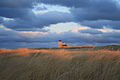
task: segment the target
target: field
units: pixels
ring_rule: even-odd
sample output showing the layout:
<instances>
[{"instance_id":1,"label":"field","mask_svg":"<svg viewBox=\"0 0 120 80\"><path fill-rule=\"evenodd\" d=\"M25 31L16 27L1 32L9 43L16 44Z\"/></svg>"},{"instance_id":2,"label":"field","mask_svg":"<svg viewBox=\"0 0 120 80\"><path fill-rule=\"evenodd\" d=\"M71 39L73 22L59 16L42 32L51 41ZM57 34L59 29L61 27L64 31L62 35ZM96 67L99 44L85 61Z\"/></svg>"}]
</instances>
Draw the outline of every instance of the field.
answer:
<instances>
[{"instance_id":1,"label":"field","mask_svg":"<svg viewBox=\"0 0 120 80\"><path fill-rule=\"evenodd\" d=\"M75 49L77 50L71 49L30 49L25 48L21 49L0 49L0 80L120 80L120 50L99 49L94 48L96 49L95 50L91 49L85 50L87 49Z\"/></svg>"}]
</instances>

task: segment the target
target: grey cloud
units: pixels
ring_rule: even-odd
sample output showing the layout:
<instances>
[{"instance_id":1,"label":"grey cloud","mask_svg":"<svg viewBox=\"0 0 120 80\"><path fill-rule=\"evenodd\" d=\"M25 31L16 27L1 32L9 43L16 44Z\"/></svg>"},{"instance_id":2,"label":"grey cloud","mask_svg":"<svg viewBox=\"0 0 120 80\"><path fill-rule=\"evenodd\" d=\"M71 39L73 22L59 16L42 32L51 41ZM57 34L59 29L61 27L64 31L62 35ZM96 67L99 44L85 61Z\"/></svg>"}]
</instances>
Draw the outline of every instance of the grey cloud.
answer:
<instances>
[{"instance_id":1,"label":"grey cloud","mask_svg":"<svg viewBox=\"0 0 120 80\"><path fill-rule=\"evenodd\" d=\"M97 34L102 34L102 32L94 29L84 29L86 30L81 30L78 32L84 33Z\"/></svg>"},{"instance_id":2,"label":"grey cloud","mask_svg":"<svg viewBox=\"0 0 120 80\"><path fill-rule=\"evenodd\" d=\"M87 20L120 20L120 16L119 13L120 15L120 10L116 7L108 8L106 7L107 5L103 7L102 8L97 6L85 8L72 8L71 11L74 15L76 18L77 19L80 21Z\"/></svg>"},{"instance_id":3,"label":"grey cloud","mask_svg":"<svg viewBox=\"0 0 120 80\"><path fill-rule=\"evenodd\" d=\"M18 18L14 18L14 20L12 21L4 22L3 24L8 27L14 29L18 30L21 29L22 30L23 28L23 30L27 28L29 29L32 28L43 28L43 27L48 25L51 24L55 24L61 22L67 22L74 21L74 19L73 15L72 15L68 13L55 12L51 12L41 15L36 15L32 12L30 12L24 15L25 16L21 15L24 17Z\"/></svg>"},{"instance_id":4,"label":"grey cloud","mask_svg":"<svg viewBox=\"0 0 120 80\"><path fill-rule=\"evenodd\" d=\"M111 0L70 0L72 1L66 0L48 0L50 1L46 0L42 0L41 2L43 2L51 4L56 4L61 5L62 3L65 7L66 6L73 8L71 9L71 13L73 13L73 15L77 18L75 19L82 20L101 20L99 19L106 20L120 20L120 12L119 8L115 1Z\"/></svg>"},{"instance_id":5,"label":"grey cloud","mask_svg":"<svg viewBox=\"0 0 120 80\"><path fill-rule=\"evenodd\" d=\"M34 0L1 0L0 3L0 7L7 8L31 8L34 2Z\"/></svg>"},{"instance_id":6,"label":"grey cloud","mask_svg":"<svg viewBox=\"0 0 120 80\"><path fill-rule=\"evenodd\" d=\"M47 4L60 5L71 7L85 7L91 4L92 3L91 0L38 0L38 2L46 3Z\"/></svg>"},{"instance_id":7,"label":"grey cloud","mask_svg":"<svg viewBox=\"0 0 120 80\"><path fill-rule=\"evenodd\" d=\"M2 7L1 5L0 12L0 16L11 18L15 18L15 21L9 22L4 22L5 26L12 27L14 27L13 26L17 28L22 27L23 29L23 27L27 28L32 27L42 27L51 24L55 24L61 22L68 22L72 21L75 22L77 21L83 23L83 25L88 25L92 27L96 27L97 26L101 28L99 24L103 24L103 25L108 23L111 26L116 29L119 29L119 23L120 15L119 17L120 12L119 8L113 0L80 0L70 0L72 1L66 0L41 0L35 1L31 0L27 2L27 1L23 0L17 2L21 3L19 4L24 6L25 5L37 2L39 3L43 3L55 5L61 5L66 6L71 8L71 12L69 15L69 13L51 12L48 13L44 15L38 16L37 16L34 14L32 12L30 8L20 8L16 6L15 5L17 1L18 0L15 0L14 4L11 3L10 0L4 0L6 1L1 1L1 3L6 3L2 5L6 6L6 7ZM92 21L96 21L97 20L111 20L110 23L106 22L107 21L96 22L95 26L90 24L94 23ZM85 23L87 22L83 22L84 21L85 21L88 20L92 22ZM15 8L9 6L7 7L7 5L13 5ZM117 20L117 22L114 21Z\"/></svg>"},{"instance_id":8,"label":"grey cloud","mask_svg":"<svg viewBox=\"0 0 120 80\"><path fill-rule=\"evenodd\" d=\"M60 5L61 5L73 8L71 10L71 12L74 16L77 21L78 19L78 23L79 22L87 21L87 20L91 22L86 23L84 22L83 25L85 24L86 26L87 24L92 27L97 27L102 28L104 26L110 26L111 28L120 29L119 25L120 26L119 22L120 20L120 9L119 11L120 5L114 0L69 0L71 1L67 0L39 0L42 2L47 4ZM97 23L93 24L93 21ZM102 21L97 21L100 20ZM109 21L104 21L107 20Z\"/></svg>"},{"instance_id":9,"label":"grey cloud","mask_svg":"<svg viewBox=\"0 0 120 80\"><path fill-rule=\"evenodd\" d=\"M113 0L1 0L0 3L0 24L2 24L8 28L11 28L10 32L0 28L0 44L2 49L4 47L11 48L12 45L12 48L21 47L29 47L31 46L36 47L40 47L41 44L43 48L49 45L46 45L51 43L52 46L55 46L58 39L64 40L64 41L69 43L72 45L93 45L98 44L96 45L105 44L120 44L120 33L118 32L112 32L102 33L98 31L94 30L83 30L79 31L79 34L74 33L70 32L66 32L61 34L50 33L45 35L38 35L33 39L22 36L16 31L14 30L23 31L37 31L48 32L46 31L42 31L41 27L42 28L45 26L62 22L79 22L80 24L94 28L103 28L103 26L106 26L107 28L120 29L120 6ZM33 4L38 2L38 3L42 3L54 5L59 5L66 6L70 8L71 8L71 13L64 13L52 11L47 13L43 15L36 15L32 12ZM4 21L3 18L3 17L8 18L12 18L13 20L8 21Z\"/></svg>"},{"instance_id":10,"label":"grey cloud","mask_svg":"<svg viewBox=\"0 0 120 80\"><path fill-rule=\"evenodd\" d=\"M14 42L18 40L22 40L23 38L19 36L19 35L16 31L9 29L5 27L0 27L0 43L5 42L6 43L7 42L11 43L9 42Z\"/></svg>"},{"instance_id":11,"label":"grey cloud","mask_svg":"<svg viewBox=\"0 0 120 80\"><path fill-rule=\"evenodd\" d=\"M119 35L120 35L120 33L112 33L112 32L111 33L102 33L102 34L96 34L96 35L92 34L89 33L89 35L86 34L86 33L79 33L79 34L76 34L74 36L72 36L69 38L69 37L66 37L65 40L69 40L70 39L71 41L70 42L76 43L75 42L79 42L80 43L80 42L89 43L89 44L93 45L94 43L99 43L99 44L101 43L102 45L103 43L116 43L116 44L120 44L120 41L119 41ZM115 36L115 34L117 35ZM114 34L114 35L113 34ZM69 41L68 41L69 42ZM85 45L86 45L86 44Z\"/></svg>"},{"instance_id":12,"label":"grey cloud","mask_svg":"<svg viewBox=\"0 0 120 80\"><path fill-rule=\"evenodd\" d=\"M3 23L3 19L4 18L0 17L0 24Z\"/></svg>"},{"instance_id":13,"label":"grey cloud","mask_svg":"<svg viewBox=\"0 0 120 80\"><path fill-rule=\"evenodd\" d=\"M106 20L90 20L86 21L81 21L80 24L94 28L103 28L103 27L116 29L120 29L120 21Z\"/></svg>"},{"instance_id":14,"label":"grey cloud","mask_svg":"<svg viewBox=\"0 0 120 80\"><path fill-rule=\"evenodd\" d=\"M0 8L0 16L10 18L20 18L26 15L29 11L29 9L19 8Z\"/></svg>"},{"instance_id":15,"label":"grey cloud","mask_svg":"<svg viewBox=\"0 0 120 80\"><path fill-rule=\"evenodd\" d=\"M90 31L88 36L88 32L80 33L82 32L76 33L70 32L70 31L59 34L54 33L42 34L37 34L36 37L32 38L30 37L31 35L22 34L24 35L17 34L19 33L15 31L15 33L12 29L12 31L6 31L1 29L0 34L1 41L0 42L0 46L1 44L0 48L4 48L6 45L6 48L16 48L29 47L27 48L31 47L29 48L34 47L50 47L57 46L57 40L60 39L70 44L71 45L77 46L79 43L79 46L84 44L85 45L100 45L109 44L107 43L112 44L120 44L119 38L120 36L120 32L109 32L98 34L97 35L95 31L94 31L91 33ZM92 33L95 32L95 34ZM12 46L12 47L10 46L11 44ZM10 43L15 43L13 44ZM46 45L48 44L49 46ZM17 45L18 44L20 45ZM32 45L34 46L31 46Z\"/></svg>"}]
</instances>

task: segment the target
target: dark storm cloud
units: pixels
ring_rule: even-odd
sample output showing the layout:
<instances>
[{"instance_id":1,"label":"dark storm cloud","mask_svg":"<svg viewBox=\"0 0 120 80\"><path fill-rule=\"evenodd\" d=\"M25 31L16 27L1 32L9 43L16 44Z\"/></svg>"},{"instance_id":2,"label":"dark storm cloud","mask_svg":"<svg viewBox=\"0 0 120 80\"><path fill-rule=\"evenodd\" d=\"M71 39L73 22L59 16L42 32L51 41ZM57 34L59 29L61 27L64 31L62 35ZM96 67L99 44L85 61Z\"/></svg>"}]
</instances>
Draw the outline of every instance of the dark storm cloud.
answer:
<instances>
[{"instance_id":1,"label":"dark storm cloud","mask_svg":"<svg viewBox=\"0 0 120 80\"><path fill-rule=\"evenodd\" d=\"M89 43L92 45L96 43L97 44L98 43L102 43L100 44L105 43L113 43L120 44L119 38L120 36L120 32L108 32L99 34L95 34L95 31L93 35L93 31L92 33L90 32L88 32L84 33L86 32L77 34L73 33L69 33L65 34L67 33L64 34L64 38L61 38L64 40L69 43L69 42L72 43L70 42L75 43L82 43L80 44L85 43L87 43L85 44L84 44L85 46L88 42ZM72 36L69 36L70 35Z\"/></svg>"},{"instance_id":2,"label":"dark storm cloud","mask_svg":"<svg viewBox=\"0 0 120 80\"><path fill-rule=\"evenodd\" d=\"M120 6L118 5L117 4L115 1L111 0L48 0L50 1L46 0L43 0L43 2L51 4L56 4L60 5L63 4L64 6L73 7L71 10L71 13L75 15L74 16L77 18L75 19L82 20L101 20L99 19L106 20L120 20L120 14L119 16L120 12L120 9L119 11Z\"/></svg>"},{"instance_id":3,"label":"dark storm cloud","mask_svg":"<svg viewBox=\"0 0 120 80\"><path fill-rule=\"evenodd\" d=\"M60 5L71 7L84 7L88 6L92 3L91 0L38 0L38 2L46 3L47 4Z\"/></svg>"},{"instance_id":4,"label":"dark storm cloud","mask_svg":"<svg viewBox=\"0 0 120 80\"><path fill-rule=\"evenodd\" d=\"M10 28L20 30L18 29L22 30L23 28L23 30L29 28L27 29L36 28L43 28L44 26L48 26L50 24L55 24L61 22L65 22L69 21L67 22L74 21L74 19L72 15L68 13L54 12L55 11L48 13L47 13L43 15L36 15L32 12L27 13L21 16L23 17L19 18L14 18L14 20L8 21L3 23L4 25Z\"/></svg>"},{"instance_id":5,"label":"dark storm cloud","mask_svg":"<svg viewBox=\"0 0 120 80\"><path fill-rule=\"evenodd\" d=\"M88 23L86 22L83 23L83 25L88 25L92 27L96 27L97 29L97 27L102 28L104 26L109 26L116 29L120 29L119 24L120 26L119 21L120 23L120 6L118 2L114 0L39 0L42 2L48 4L61 5L73 8L71 10L71 12L74 16L77 21L78 19L78 22L82 22L87 20L89 21ZM93 25L93 21L97 23L95 23ZM104 21L106 20L111 20L109 21ZM97 21L97 20L101 20L102 21Z\"/></svg>"},{"instance_id":6,"label":"dark storm cloud","mask_svg":"<svg viewBox=\"0 0 120 80\"><path fill-rule=\"evenodd\" d=\"M120 44L120 32L101 32L97 30L92 29L80 30L79 33L67 32L66 32L59 34L54 33L50 33L48 31L44 31L41 29L45 26L62 22L77 22L83 25L93 28L107 28L120 29L120 5L116 2L113 0L0 0L0 24L4 25L4 27L0 27L0 48L9 48L32 47L48 47L48 44L52 46L56 45L56 41L59 39L64 40L64 41L69 43L72 45L93 45L98 44L96 45L105 44L111 44L115 43L116 44ZM68 13L56 11L48 11L47 13L40 15L41 14L36 14L32 11L35 5L35 3L38 4L42 3L46 5L50 4L51 5L59 5L64 7L65 6L69 8L70 8L70 12ZM48 32L47 34L43 35L39 34L32 35L34 34L22 34L18 31L28 31ZM47 8L42 8L42 10L40 9L41 11L47 10ZM8 19L8 20L5 20L5 18L9 18ZM11 20L10 21L9 19L13 19Z\"/></svg>"},{"instance_id":7,"label":"dark storm cloud","mask_svg":"<svg viewBox=\"0 0 120 80\"><path fill-rule=\"evenodd\" d=\"M107 28L120 29L120 21L106 20L92 20L94 21L90 20L92 21L88 20L90 21L81 21L80 23L83 25L89 26L93 28L102 28L106 27Z\"/></svg>"},{"instance_id":8,"label":"dark storm cloud","mask_svg":"<svg viewBox=\"0 0 120 80\"><path fill-rule=\"evenodd\" d=\"M51 37L47 37L49 36L47 34L45 38L44 34L43 36L38 34L39 38L33 38L29 37L33 35L32 34L27 36L24 36L27 34L22 34L24 35L20 34L20 32L7 28L4 26L0 25L0 48L26 48L24 47L28 48L29 46L29 48L38 47L44 47L42 46L47 47L48 47L48 44L50 44L49 46L49 48L51 44L51 46L56 45L54 43L50 43L52 41L52 40ZM51 41L49 42L48 39L50 39Z\"/></svg>"},{"instance_id":9,"label":"dark storm cloud","mask_svg":"<svg viewBox=\"0 0 120 80\"><path fill-rule=\"evenodd\" d=\"M120 14L119 16L120 13L120 9L119 11L120 6L119 8L114 1L113 3L113 0L105 0L107 1L103 0L96 0L98 1L93 0L93 4L90 4L92 5L84 8L78 7L80 8L73 8L71 11L76 17L78 20L120 20Z\"/></svg>"},{"instance_id":10,"label":"dark storm cloud","mask_svg":"<svg viewBox=\"0 0 120 80\"><path fill-rule=\"evenodd\" d=\"M43 28L43 27L51 24L55 24L61 22L65 22L74 21L73 15L68 13L59 12L55 11L51 11L42 15L38 15L34 13L33 12L32 10L34 9L33 4L37 1L31 0L30 1L24 0L20 0L22 1L16 0L7 0L3 1L0 1L1 5L0 3L0 16L7 18L11 18L15 20L5 21L0 20L0 23L4 25L9 28L17 30L30 30L32 28ZM30 4L33 7L29 7ZM21 3L18 5L16 4ZM12 1L14 1L13 3ZM46 8L45 9L46 11Z\"/></svg>"},{"instance_id":11,"label":"dark storm cloud","mask_svg":"<svg viewBox=\"0 0 120 80\"><path fill-rule=\"evenodd\" d=\"M119 29L119 23L115 22L112 21L117 20L119 21L120 17L120 13L119 6L116 5L115 1L111 0L28 0L30 1L24 0L3 0L5 1L0 1L0 16L10 18L15 18L14 22L4 22L5 26L12 27L10 26L19 27L17 28L22 27L28 28L31 27L42 27L50 24L54 24L62 22L69 22L71 21L76 22L76 19L78 22L89 20L89 21L93 20L95 21L98 20L111 20L109 25L111 24L112 27L118 29ZM50 12L44 15L40 16L41 15L37 16L36 15L32 13L32 9L33 5L35 3L43 3L55 5L61 5L66 6L72 8L70 13L52 12ZM84 22L83 25L88 25L93 23L90 22L86 23ZM99 25L99 21L98 24L93 24L97 26L95 26L89 25L92 27L98 27ZM107 24L104 21L100 23L101 24ZM30 8L26 8L27 6ZM16 4L20 3L19 4L19 5ZM30 7L28 6L32 6L32 7ZM16 19L17 18L19 19Z\"/></svg>"},{"instance_id":12,"label":"dark storm cloud","mask_svg":"<svg viewBox=\"0 0 120 80\"><path fill-rule=\"evenodd\" d=\"M3 19L4 18L0 17L0 24L3 23Z\"/></svg>"},{"instance_id":13,"label":"dark storm cloud","mask_svg":"<svg viewBox=\"0 0 120 80\"><path fill-rule=\"evenodd\" d=\"M31 8L33 4L34 0L1 0L0 3L0 7L9 8Z\"/></svg>"},{"instance_id":14,"label":"dark storm cloud","mask_svg":"<svg viewBox=\"0 0 120 80\"><path fill-rule=\"evenodd\" d=\"M99 45L104 43L105 44L120 44L119 38L120 36L120 32L102 32L100 33L99 31L95 30L89 31L88 29L84 30L84 32L79 31L79 33L75 33L70 31L57 34L48 32L49 33L44 34L43 32L43 34L39 33L35 34L34 32L32 33L22 33L18 31L15 31L11 29L7 28L3 26L1 27L0 28L0 44L1 44L0 48L16 48L31 47L44 47L57 46L57 40L60 39L70 44L75 46L79 44L79 45L83 45L84 43L84 46L89 44L90 45L95 45L99 44ZM49 46L46 45L48 44ZM12 44L12 47L11 46Z\"/></svg>"},{"instance_id":15,"label":"dark storm cloud","mask_svg":"<svg viewBox=\"0 0 120 80\"><path fill-rule=\"evenodd\" d=\"M84 29L86 30L81 30L78 32L84 33L97 34L101 34L103 32L93 29Z\"/></svg>"},{"instance_id":16,"label":"dark storm cloud","mask_svg":"<svg viewBox=\"0 0 120 80\"><path fill-rule=\"evenodd\" d=\"M20 36L19 35L17 32L11 29L5 27L1 25L0 26L0 43L2 43L6 42L4 43L9 42L7 43L13 42L17 42L15 41L20 40L24 39Z\"/></svg>"},{"instance_id":17,"label":"dark storm cloud","mask_svg":"<svg viewBox=\"0 0 120 80\"><path fill-rule=\"evenodd\" d=\"M96 7L92 8L76 8L78 9L74 8L70 11L75 15L76 19L77 19L81 21L86 20L120 20L120 16L119 13L120 15L120 10L119 9L114 11L113 10L115 9L110 9L111 11L106 10L106 11L103 11L98 8L94 8ZM104 8L102 9L104 10ZM107 7L106 9L108 9Z\"/></svg>"},{"instance_id":18,"label":"dark storm cloud","mask_svg":"<svg viewBox=\"0 0 120 80\"><path fill-rule=\"evenodd\" d=\"M29 13L29 9L19 8L0 8L0 16L10 18L20 18L24 16L28 13Z\"/></svg>"}]
</instances>

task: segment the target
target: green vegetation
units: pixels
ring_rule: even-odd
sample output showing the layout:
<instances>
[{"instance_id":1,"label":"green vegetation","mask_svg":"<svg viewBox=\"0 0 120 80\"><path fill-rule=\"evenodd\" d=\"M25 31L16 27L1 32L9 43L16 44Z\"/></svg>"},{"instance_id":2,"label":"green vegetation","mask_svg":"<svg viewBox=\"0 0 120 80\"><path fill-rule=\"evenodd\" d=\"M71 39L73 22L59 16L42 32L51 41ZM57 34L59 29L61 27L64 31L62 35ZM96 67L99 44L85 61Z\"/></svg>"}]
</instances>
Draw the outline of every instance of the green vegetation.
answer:
<instances>
[{"instance_id":1,"label":"green vegetation","mask_svg":"<svg viewBox=\"0 0 120 80\"><path fill-rule=\"evenodd\" d=\"M102 46L93 48L96 50L97 49L98 50L102 49L115 50L120 50L120 45L109 45L105 46Z\"/></svg>"},{"instance_id":2,"label":"green vegetation","mask_svg":"<svg viewBox=\"0 0 120 80\"><path fill-rule=\"evenodd\" d=\"M101 46L91 47L87 46L83 47L85 46L81 47L76 47L78 46L74 47L70 47L66 48L68 47L64 48L60 48L56 47L52 48L30 48L33 49L39 49L37 50L46 49L60 49L73 50L100 50L104 49L111 50L120 50L120 45L108 45L106 46Z\"/></svg>"}]
</instances>

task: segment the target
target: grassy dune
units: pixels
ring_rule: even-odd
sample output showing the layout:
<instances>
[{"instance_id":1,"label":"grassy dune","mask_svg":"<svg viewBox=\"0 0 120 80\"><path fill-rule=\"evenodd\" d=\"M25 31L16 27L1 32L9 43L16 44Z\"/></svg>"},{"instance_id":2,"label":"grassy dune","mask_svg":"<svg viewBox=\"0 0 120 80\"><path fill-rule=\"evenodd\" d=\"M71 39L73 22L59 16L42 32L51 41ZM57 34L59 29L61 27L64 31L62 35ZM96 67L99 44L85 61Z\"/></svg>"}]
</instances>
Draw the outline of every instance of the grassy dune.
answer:
<instances>
[{"instance_id":1,"label":"grassy dune","mask_svg":"<svg viewBox=\"0 0 120 80\"><path fill-rule=\"evenodd\" d=\"M73 50L55 49L43 49L37 50L39 49L27 49L23 48L25 49L0 49L0 80L120 80L120 51L100 50Z\"/></svg>"}]
</instances>

